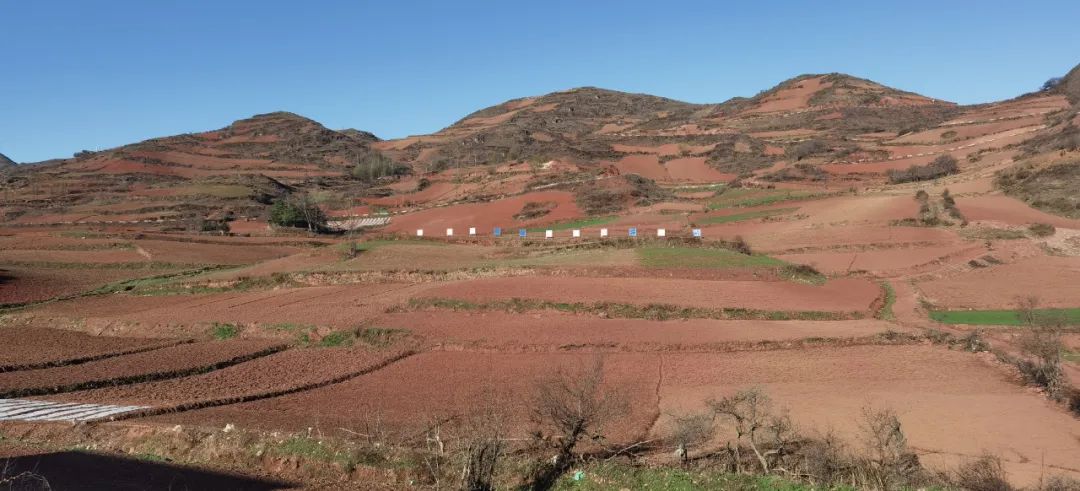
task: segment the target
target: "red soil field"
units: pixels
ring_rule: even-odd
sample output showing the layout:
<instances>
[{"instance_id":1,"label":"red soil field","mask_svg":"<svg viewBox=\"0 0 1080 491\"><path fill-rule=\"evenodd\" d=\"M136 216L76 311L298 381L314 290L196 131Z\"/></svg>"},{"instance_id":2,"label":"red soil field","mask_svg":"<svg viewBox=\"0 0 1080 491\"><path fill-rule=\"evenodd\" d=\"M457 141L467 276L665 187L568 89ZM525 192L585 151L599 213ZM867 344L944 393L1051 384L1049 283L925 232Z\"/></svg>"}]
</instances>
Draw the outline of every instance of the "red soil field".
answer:
<instances>
[{"instance_id":1,"label":"red soil field","mask_svg":"<svg viewBox=\"0 0 1080 491\"><path fill-rule=\"evenodd\" d=\"M200 324L220 322L272 324L289 323L347 328L354 327L364 319L383 314L386 308L404 301L415 290L429 285L412 286L398 283L367 284L298 288L206 295L185 295L142 297L134 296L92 297L44 305L26 314L33 321L45 323L78 319L85 326L106 329L113 333L136 336L152 333L156 335L182 335Z\"/></svg>"},{"instance_id":2,"label":"red soil field","mask_svg":"<svg viewBox=\"0 0 1080 491\"><path fill-rule=\"evenodd\" d=\"M1035 223L1045 223L1064 228L1080 229L1080 220L1072 219L1049 214L1031 207L1021 201L1014 198L1002 195L990 195L986 196L966 197L956 197L957 206L969 220L982 220L1000 222L1012 225L1029 225Z\"/></svg>"},{"instance_id":3,"label":"red soil field","mask_svg":"<svg viewBox=\"0 0 1080 491\"><path fill-rule=\"evenodd\" d=\"M542 219L546 223L569 220L581 217L582 213L575 203L572 193L561 191L539 191L486 203L465 204L425 210L394 218L386 230L390 232L401 232L412 236L417 229L425 229L425 235L435 237L444 236L447 228L455 228L455 236L466 235L469 227L476 227L484 233L489 233L493 227L500 226L506 228L523 223L513 218L529 202L553 202L557 205Z\"/></svg>"},{"instance_id":4,"label":"red soil field","mask_svg":"<svg viewBox=\"0 0 1080 491\"><path fill-rule=\"evenodd\" d=\"M714 281L649 278L618 278L516 277L512 278L487 278L470 281L445 283L422 292L421 297L447 297L481 302L488 300L520 298L565 302L612 302L636 304L658 303L701 308L743 308L767 310L806 311L864 311L875 300L880 292L878 286L871 281L860 279L835 279L822 286L814 286L783 281Z\"/></svg>"},{"instance_id":5,"label":"red soil field","mask_svg":"<svg viewBox=\"0 0 1080 491\"><path fill-rule=\"evenodd\" d=\"M987 451L1004 459L1014 478L1026 483L1039 475L1043 461L1057 473L1063 470L1080 471L1080 440L1076 439L1080 426L1065 410L1047 402L1043 396L1016 384L978 355L929 346L862 346L843 348L823 348L715 354L665 354L664 379L660 392L660 413L680 415L703 407L704 400L753 386L762 387L779 405L789 408L797 424L824 433L831 430L855 444L862 407L891 408L897 412L910 443L929 464L955 464L956 456L977 456ZM671 416L662 416L654 430L654 436L665 433Z\"/></svg>"},{"instance_id":6,"label":"red soil field","mask_svg":"<svg viewBox=\"0 0 1080 491\"><path fill-rule=\"evenodd\" d=\"M1004 309L1016 307L1017 299L1033 295L1038 296L1043 307L1080 307L1080 262L1071 257L1037 256L1010 263L972 271L962 275L921 282L917 286L933 304L943 308Z\"/></svg>"},{"instance_id":7,"label":"red soil field","mask_svg":"<svg viewBox=\"0 0 1080 491\"><path fill-rule=\"evenodd\" d=\"M796 110L808 107L810 98L818 91L832 86L832 82L823 82L822 77L815 77L802 80L795 85L789 88L782 89L767 97L757 106L743 112L747 114Z\"/></svg>"},{"instance_id":8,"label":"red soil field","mask_svg":"<svg viewBox=\"0 0 1080 491\"><path fill-rule=\"evenodd\" d=\"M342 383L311 391L249 403L158 417L154 419L169 424L222 425L228 422L243 427L302 429L315 426L329 432L337 428L359 428L379 420L390 431L408 431L423 427L433 418L473 413L492 405L508 428L509 437L525 437L530 427L531 399L537 382L562 367L571 372L591 365L595 355L587 353L526 353L518 354L451 352L428 352L402 360L374 372ZM656 391L659 372L658 359L651 354L608 354L604 359L605 383L617 388L630 403L630 413L619 419L608 438L616 442L627 441L643 436L655 417Z\"/></svg>"},{"instance_id":9,"label":"red soil field","mask_svg":"<svg viewBox=\"0 0 1080 491\"><path fill-rule=\"evenodd\" d=\"M20 392L36 389L48 389L129 377L145 376L154 374L187 371L240 361L282 346L266 340L230 340L185 344L134 354L112 357L75 365L0 373L0 393Z\"/></svg>"},{"instance_id":10,"label":"red soil field","mask_svg":"<svg viewBox=\"0 0 1080 491\"><path fill-rule=\"evenodd\" d=\"M671 180L679 181L702 182L728 182L735 179L737 175L731 174L723 173L707 165L704 157L690 157L670 160L664 164Z\"/></svg>"},{"instance_id":11,"label":"red soil field","mask_svg":"<svg viewBox=\"0 0 1080 491\"><path fill-rule=\"evenodd\" d=\"M615 164L622 174L638 174L647 178L659 181L668 180L669 178L666 168L660 164L658 157L655 155L626 155Z\"/></svg>"},{"instance_id":12,"label":"red soil field","mask_svg":"<svg viewBox=\"0 0 1080 491\"><path fill-rule=\"evenodd\" d=\"M661 156L673 156L685 152L691 154L701 154L712 150L716 144L706 145L682 145L674 144L665 144L653 147L616 144L611 145L613 151L624 153L644 153L653 154Z\"/></svg>"},{"instance_id":13,"label":"red soil field","mask_svg":"<svg viewBox=\"0 0 1080 491\"><path fill-rule=\"evenodd\" d=\"M147 258L130 249L125 250L115 249L113 250L76 251L62 250L8 250L0 251L0 263L11 262L35 263L40 262L73 263L77 264L86 263L92 264L111 263L125 263L146 262Z\"/></svg>"},{"instance_id":14,"label":"red soil field","mask_svg":"<svg viewBox=\"0 0 1080 491\"><path fill-rule=\"evenodd\" d=\"M167 240L140 240L135 242L152 260L161 262L191 264L247 264L287 256L300 250L286 245L259 245L235 241L216 243L198 243Z\"/></svg>"},{"instance_id":15,"label":"red soil field","mask_svg":"<svg viewBox=\"0 0 1080 491\"><path fill-rule=\"evenodd\" d=\"M967 246L957 245L955 246L940 246L845 252L819 252L779 255L774 257L789 262L811 265L825 274L843 273L853 271L887 272L920 266L953 254L972 249L981 249L981 245Z\"/></svg>"},{"instance_id":16,"label":"red soil field","mask_svg":"<svg viewBox=\"0 0 1080 491\"><path fill-rule=\"evenodd\" d=\"M328 381L340 376L367 369L399 355L398 351L371 351L361 348L295 348L207 373L183 378L123 386L111 387L66 393L46 397L51 400L107 403L111 404L161 406L167 407L176 405L258 395Z\"/></svg>"},{"instance_id":17,"label":"red soil field","mask_svg":"<svg viewBox=\"0 0 1080 491\"><path fill-rule=\"evenodd\" d=\"M145 268L125 269L109 269L51 268L12 266L0 265L0 276L7 277L5 281L0 282L0 304L33 302L48 300L55 297L73 295L89 291L110 283L142 277L165 274L176 271L175 269Z\"/></svg>"},{"instance_id":18,"label":"red soil field","mask_svg":"<svg viewBox=\"0 0 1080 491\"><path fill-rule=\"evenodd\" d=\"M177 341L147 338L96 336L78 332L44 328L16 327L1 327L5 342L0 347L0 372L20 366L36 366L54 363L59 364L73 360L102 357L114 354L164 347Z\"/></svg>"},{"instance_id":19,"label":"red soil field","mask_svg":"<svg viewBox=\"0 0 1080 491\"><path fill-rule=\"evenodd\" d=\"M1041 116L1032 116L1018 119L976 124L948 126L934 128L929 130L908 134L893 140L889 143L918 143L937 142L945 139L940 134L951 131L956 135L951 137L947 140L966 139L1041 124ZM956 144L968 143L961 141Z\"/></svg>"},{"instance_id":20,"label":"red soil field","mask_svg":"<svg viewBox=\"0 0 1080 491\"><path fill-rule=\"evenodd\" d=\"M914 246L943 245L957 243L959 239L955 232L940 228L860 225L805 227L798 227L802 221L794 222L774 222L754 225L752 229L754 234L750 241L753 246L763 252L781 253L785 251L794 251L801 252L805 249L817 251L848 248Z\"/></svg>"},{"instance_id":21,"label":"red soil field","mask_svg":"<svg viewBox=\"0 0 1080 491\"><path fill-rule=\"evenodd\" d=\"M389 314L375 321L378 325L408 329L414 334L433 342L449 344L477 345L505 350L528 350L533 347L608 346L617 344L616 350L689 348L720 344L766 341L786 341L810 338L851 338L869 336L887 330L891 324L875 320L841 321L725 321L702 319L659 321L639 319L607 319L591 316L560 313L514 314L499 312L473 313L443 312L410 312L399 314Z\"/></svg>"}]
</instances>

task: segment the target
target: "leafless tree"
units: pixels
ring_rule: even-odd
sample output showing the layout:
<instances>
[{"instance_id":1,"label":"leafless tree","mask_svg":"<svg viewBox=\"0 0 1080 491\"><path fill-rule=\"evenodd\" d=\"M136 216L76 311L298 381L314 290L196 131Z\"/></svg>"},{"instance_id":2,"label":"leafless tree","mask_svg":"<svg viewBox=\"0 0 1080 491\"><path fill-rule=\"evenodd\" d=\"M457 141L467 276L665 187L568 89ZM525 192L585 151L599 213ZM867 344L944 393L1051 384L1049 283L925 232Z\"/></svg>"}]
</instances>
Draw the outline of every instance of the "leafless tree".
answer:
<instances>
[{"instance_id":1,"label":"leafless tree","mask_svg":"<svg viewBox=\"0 0 1080 491\"><path fill-rule=\"evenodd\" d=\"M734 395L717 400L713 398L706 403L715 415L730 419L737 437L736 441L728 447L736 467L736 472L742 472L741 448L743 444L748 445L759 465L762 473L769 474L772 468L771 462L775 461L784 454L795 435L795 428L788 416L774 414L772 401L759 387L737 391Z\"/></svg>"},{"instance_id":2,"label":"leafless tree","mask_svg":"<svg viewBox=\"0 0 1080 491\"><path fill-rule=\"evenodd\" d=\"M34 471L25 471L19 472L12 470L11 461L4 461L0 467L0 489L22 490L33 491L48 491L52 489L48 480L43 476Z\"/></svg>"},{"instance_id":3,"label":"leafless tree","mask_svg":"<svg viewBox=\"0 0 1080 491\"><path fill-rule=\"evenodd\" d=\"M533 404L533 418L538 427L537 436L539 441L550 441L556 451L551 463L539 470L533 480L532 489L549 489L557 478L568 469L578 444L583 439L588 438L598 442L603 441L603 427L613 419L627 412L628 406L624 397L616 391L602 386L604 361L602 357L597 357L589 367L571 370L561 366L553 376L542 379L536 386ZM555 433L549 437L543 434L546 429Z\"/></svg>"},{"instance_id":4,"label":"leafless tree","mask_svg":"<svg viewBox=\"0 0 1080 491\"><path fill-rule=\"evenodd\" d=\"M878 489L893 489L900 483L906 482L910 476L922 470L917 456L910 450L900 421L896 413L890 409L879 410L867 407L863 409L862 430L865 445L869 455L871 477Z\"/></svg>"},{"instance_id":5,"label":"leafless tree","mask_svg":"<svg viewBox=\"0 0 1080 491\"><path fill-rule=\"evenodd\" d=\"M707 442L714 432L714 415L707 413L694 413L683 416L673 416L674 423L672 441L676 447L675 453L682 463L686 461L691 448Z\"/></svg>"},{"instance_id":6,"label":"leafless tree","mask_svg":"<svg viewBox=\"0 0 1080 491\"><path fill-rule=\"evenodd\" d=\"M465 461L462 471L462 491L489 491L495 489L494 480L500 460L505 452L504 443L502 417L492 408L488 408L472 419L467 426L464 451L465 455Z\"/></svg>"}]
</instances>

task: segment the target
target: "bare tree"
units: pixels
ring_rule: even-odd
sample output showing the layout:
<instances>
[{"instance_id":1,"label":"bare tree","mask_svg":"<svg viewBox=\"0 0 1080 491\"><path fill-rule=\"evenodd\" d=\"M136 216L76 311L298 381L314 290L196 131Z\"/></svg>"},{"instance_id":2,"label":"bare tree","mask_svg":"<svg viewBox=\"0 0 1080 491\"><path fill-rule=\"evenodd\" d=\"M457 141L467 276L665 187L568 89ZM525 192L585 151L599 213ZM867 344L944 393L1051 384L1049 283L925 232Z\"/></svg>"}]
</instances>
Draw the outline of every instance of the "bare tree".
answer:
<instances>
[{"instance_id":1,"label":"bare tree","mask_svg":"<svg viewBox=\"0 0 1080 491\"><path fill-rule=\"evenodd\" d=\"M1061 335L1061 331L1068 321L1063 314L1037 311L1039 301L1036 296L1018 298L1018 316L1027 327L1016 341L1023 357L1013 361L1020 373L1032 383L1044 388L1049 396L1054 399L1060 399L1067 388L1061 364L1062 357L1065 347Z\"/></svg>"},{"instance_id":2,"label":"bare tree","mask_svg":"<svg viewBox=\"0 0 1080 491\"><path fill-rule=\"evenodd\" d=\"M48 480L43 476L34 471L24 471L20 472L12 470L12 466L10 461L4 461L0 469L0 489L23 490L32 491L48 491L52 489Z\"/></svg>"},{"instance_id":3,"label":"bare tree","mask_svg":"<svg viewBox=\"0 0 1080 491\"><path fill-rule=\"evenodd\" d=\"M536 386L533 404L533 418L538 427L537 435L539 441L551 441L556 451L551 463L541 468L533 479L532 489L549 489L558 477L569 468L576 447L582 439L589 438L595 441L602 441L604 424L627 412L628 406L623 396L615 391L602 387L604 360L599 356L589 367L575 370L559 368L553 376L542 379ZM554 433L551 438L545 437L544 429L551 429Z\"/></svg>"},{"instance_id":4,"label":"bare tree","mask_svg":"<svg viewBox=\"0 0 1080 491\"><path fill-rule=\"evenodd\" d=\"M921 466L917 457L909 448L897 414L891 409L876 410L871 408L863 408L862 430L865 445L869 454L871 478L879 489L892 489L900 483L907 481L910 476L921 471Z\"/></svg>"},{"instance_id":5,"label":"bare tree","mask_svg":"<svg viewBox=\"0 0 1080 491\"><path fill-rule=\"evenodd\" d=\"M676 447L675 453L681 462L686 462L690 448L705 443L712 436L714 429L714 415L707 413L695 413L684 416L673 416L674 423L672 440Z\"/></svg>"},{"instance_id":6,"label":"bare tree","mask_svg":"<svg viewBox=\"0 0 1080 491\"><path fill-rule=\"evenodd\" d=\"M770 462L775 461L784 454L795 435L795 427L786 415L780 416L773 413L772 401L759 387L739 391L733 395L718 400L712 399L706 403L716 416L730 418L737 436L736 442L728 447L736 466L736 472L741 472L741 446L745 443L749 446L763 473L768 474L771 470Z\"/></svg>"},{"instance_id":7,"label":"bare tree","mask_svg":"<svg viewBox=\"0 0 1080 491\"><path fill-rule=\"evenodd\" d=\"M489 491L495 489L494 479L496 474L499 462L505 450L504 445L502 417L492 408L488 408L478 416L473 418L466 429L467 435L465 439L465 461L462 471L462 491Z\"/></svg>"}]
</instances>

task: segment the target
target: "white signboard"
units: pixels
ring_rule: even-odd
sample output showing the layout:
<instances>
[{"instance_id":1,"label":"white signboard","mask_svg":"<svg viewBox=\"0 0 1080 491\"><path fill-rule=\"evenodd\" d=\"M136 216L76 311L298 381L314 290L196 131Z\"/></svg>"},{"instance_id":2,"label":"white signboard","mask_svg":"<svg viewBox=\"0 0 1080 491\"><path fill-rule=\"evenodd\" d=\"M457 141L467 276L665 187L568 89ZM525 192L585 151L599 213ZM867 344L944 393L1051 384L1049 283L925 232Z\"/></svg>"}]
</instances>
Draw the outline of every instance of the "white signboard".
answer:
<instances>
[{"instance_id":1,"label":"white signboard","mask_svg":"<svg viewBox=\"0 0 1080 491\"><path fill-rule=\"evenodd\" d=\"M572 237L577 238L579 238L581 235L581 231L577 229L573 229L575 230L572 230Z\"/></svg>"},{"instance_id":2,"label":"white signboard","mask_svg":"<svg viewBox=\"0 0 1080 491\"><path fill-rule=\"evenodd\" d=\"M423 237L424 235L424 230L422 229L417 229L416 234L419 237Z\"/></svg>"},{"instance_id":3,"label":"white signboard","mask_svg":"<svg viewBox=\"0 0 1080 491\"><path fill-rule=\"evenodd\" d=\"M666 235L666 229L661 228L657 230L657 236L660 237L665 237Z\"/></svg>"},{"instance_id":4,"label":"white signboard","mask_svg":"<svg viewBox=\"0 0 1080 491\"><path fill-rule=\"evenodd\" d=\"M474 227L470 227L469 230L469 235L471 236L475 236L476 234L476 228Z\"/></svg>"},{"instance_id":5,"label":"white signboard","mask_svg":"<svg viewBox=\"0 0 1080 491\"><path fill-rule=\"evenodd\" d=\"M453 236L453 229L451 228L447 228L446 231L446 236Z\"/></svg>"},{"instance_id":6,"label":"white signboard","mask_svg":"<svg viewBox=\"0 0 1080 491\"><path fill-rule=\"evenodd\" d=\"M603 237L607 237L608 235L608 229L604 228L603 227L600 231L600 236Z\"/></svg>"},{"instance_id":7,"label":"white signboard","mask_svg":"<svg viewBox=\"0 0 1080 491\"><path fill-rule=\"evenodd\" d=\"M553 230L546 230L545 233L545 238L553 238Z\"/></svg>"}]
</instances>

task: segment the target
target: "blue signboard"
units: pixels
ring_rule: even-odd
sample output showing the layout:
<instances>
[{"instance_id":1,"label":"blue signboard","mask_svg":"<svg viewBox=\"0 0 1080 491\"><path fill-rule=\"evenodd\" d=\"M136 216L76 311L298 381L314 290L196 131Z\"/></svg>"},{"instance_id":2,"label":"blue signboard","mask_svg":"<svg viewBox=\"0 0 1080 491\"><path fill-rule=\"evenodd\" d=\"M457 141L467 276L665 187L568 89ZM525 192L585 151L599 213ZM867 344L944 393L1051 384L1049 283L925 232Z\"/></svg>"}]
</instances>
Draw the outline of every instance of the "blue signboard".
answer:
<instances>
[{"instance_id":1,"label":"blue signboard","mask_svg":"<svg viewBox=\"0 0 1080 491\"><path fill-rule=\"evenodd\" d=\"M524 238L525 238L527 234L527 230L525 229L519 229L518 234L519 232L519 237Z\"/></svg>"},{"instance_id":2,"label":"blue signboard","mask_svg":"<svg viewBox=\"0 0 1080 491\"><path fill-rule=\"evenodd\" d=\"M637 229L635 228L630 228L629 231L629 236L632 237L636 237L637 235Z\"/></svg>"},{"instance_id":3,"label":"blue signboard","mask_svg":"<svg viewBox=\"0 0 1080 491\"><path fill-rule=\"evenodd\" d=\"M702 233L701 229L697 228L696 228L692 230L693 237L699 238L702 237Z\"/></svg>"},{"instance_id":4,"label":"blue signboard","mask_svg":"<svg viewBox=\"0 0 1080 491\"><path fill-rule=\"evenodd\" d=\"M501 235L501 228L499 227L495 227L493 231L493 235L496 237L500 237Z\"/></svg>"}]
</instances>

